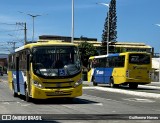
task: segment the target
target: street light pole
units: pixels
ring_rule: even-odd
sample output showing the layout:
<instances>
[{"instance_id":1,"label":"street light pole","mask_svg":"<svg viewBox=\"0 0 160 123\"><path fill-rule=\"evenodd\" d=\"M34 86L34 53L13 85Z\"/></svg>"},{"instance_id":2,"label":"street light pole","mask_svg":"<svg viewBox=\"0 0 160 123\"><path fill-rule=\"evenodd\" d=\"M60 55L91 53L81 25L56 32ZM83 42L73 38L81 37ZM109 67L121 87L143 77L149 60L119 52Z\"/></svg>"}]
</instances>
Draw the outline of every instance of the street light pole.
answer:
<instances>
[{"instance_id":1,"label":"street light pole","mask_svg":"<svg viewBox=\"0 0 160 123\"><path fill-rule=\"evenodd\" d=\"M110 27L110 23L109 25L110 18L109 20L110 16L109 5L108 3L108 33L107 46L107 56L109 53L109 41L110 31L109 33L110 29L109 30Z\"/></svg>"},{"instance_id":2,"label":"street light pole","mask_svg":"<svg viewBox=\"0 0 160 123\"><path fill-rule=\"evenodd\" d=\"M73 43L74 39L74 0L72 0L72 25L71 38L71 43Z\"/></svg>"},{"instance_id":3,"label":"street light pole","mask_svg":"<svg viewBox=\"0 0 160 123\"><path fill-rule=\"evenodd\" d=\"M160 50L159 52L159 83L160 81ZM160 24L154 24L156 25L160 27Z\"/></svg>"},{"instance_id":4,"label":"street light pole","mask_svg":"<svg viewBox=\"0 0 160 123\"><path fill-rule=\"evenodd\" d=\"M110 10L109 12L110 4L108 3L109 4L105 3L98 3L96 4L100 4L108 7L108 29L107 38L108 36L107 41L107 56L109 53L109 41L110 31L109 33L110 29L109 30L110 27L110 22L109 24L110 18L109 20L110 16Z\"/></svg>"},{"instance_id":5,"label":"street light pole","mask_svg":"<svg viewBox=\"0 0 160 123\"><path fill-rule=\"evenodd\" d=\"M33 30L32 41L34 41L34 18L39 16L43 16L42 15L38 15L26 14L32 17L33 23Z\"/></svg>"},{"instance_id":6,"label":"street light pole","mask_svg":"<svg viewBox=\"0 0 160 123\"><path fill-rule=\"evenodd\" d=\"M28 15L32 17L33 25L33 30L32 41L34 41L34 18L39 16L43 16L41 15L37 15L39 14L35 15L26 13L19 11L19 13L22 13Z\"/></svg>"}]
</instances>

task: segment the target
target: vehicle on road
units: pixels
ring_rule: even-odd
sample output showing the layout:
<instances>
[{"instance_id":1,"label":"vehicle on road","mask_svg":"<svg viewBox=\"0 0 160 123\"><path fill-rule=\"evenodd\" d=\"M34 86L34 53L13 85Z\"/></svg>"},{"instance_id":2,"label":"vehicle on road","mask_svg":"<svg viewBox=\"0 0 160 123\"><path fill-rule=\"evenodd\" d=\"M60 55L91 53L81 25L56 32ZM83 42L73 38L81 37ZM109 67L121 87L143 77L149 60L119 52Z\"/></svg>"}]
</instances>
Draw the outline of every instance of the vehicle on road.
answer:
<instances>
[{"instance_id":1,"label":"vehicle on road","mask_svg":"<svg viewBox=\"0 0 160 123\"><path fill-rule=\"evenodd\" d=\"M111 87L115 87L121 85L129 85L130 88L137 88L138 86L138 84L149 84L151 81L151 75L152 71L151 64L152 66L151 60L152 62L151 55L152 54L141 52L124 52L126 53L121 53L111 54L107 55L93 56L89 58L88 75L88 80L89 82L93 82L94 87L95 86L98 84L110 84Z\"/></svg>"},{"instance_id":2,"label":"vehicle on road","mask_svg":"<svg viewBox=\"0 0 160 123\"><path fill-rule=\"evenodd\" d=\"M15 53L10 54L8 60L9 69L8 70L8 80L10 89L13 91L13 95L16 96L19 94L21 95L25 95L26 99L26 101L30 101L31 98L37 99L58 98L66 98L71 99L82 95L82 78L81 80L82 74L81 64L80 60L78 47L75 44L71 43L67 43L55 41L48 41L40 42L40 41L36 43L30 43L23 46L15 50Z\"/></svg>"},{"instance_id":3,"label":"vehicle on road","mask_svg":"<svg viewBox=\"0 0 160 123\"><path fill-rule=\"evenodd\" d=\"M0 66L0 75L3 76L3 67Z\"/></svg>"}]
</instances>

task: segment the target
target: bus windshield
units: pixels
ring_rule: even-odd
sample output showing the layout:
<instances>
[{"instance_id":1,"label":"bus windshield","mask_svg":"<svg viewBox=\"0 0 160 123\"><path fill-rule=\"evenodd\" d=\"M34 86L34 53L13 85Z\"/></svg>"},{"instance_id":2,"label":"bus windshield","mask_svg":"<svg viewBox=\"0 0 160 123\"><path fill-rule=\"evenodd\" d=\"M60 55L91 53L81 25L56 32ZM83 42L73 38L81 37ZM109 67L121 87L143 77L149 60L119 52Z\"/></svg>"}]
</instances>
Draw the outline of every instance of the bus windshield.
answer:
<instances>
[{"instance_id":1,"label":"bus windshield","mask_svg":"<svg viewBox=\"0 0 160 123\"><path fill-rule=\"evenodd\" d=\"M37 47L33 48L33 61L32 59L33 66L33 70L35 74L43 76L67 76L77 74L81 69L80 59L79 57L78 48L73 46L52 46L48 47Z\"/></svg>"},{"instance_id":2,"label":"bus windshield","mask_svg":"<svg viewBox=\"0 0 160 123\"><path fill-rule=\"evenodd\" d=\"M130 54L129 57L129 63L134 64L150 64L150 55L144 54Z\"/></svg>"}]
</instances>

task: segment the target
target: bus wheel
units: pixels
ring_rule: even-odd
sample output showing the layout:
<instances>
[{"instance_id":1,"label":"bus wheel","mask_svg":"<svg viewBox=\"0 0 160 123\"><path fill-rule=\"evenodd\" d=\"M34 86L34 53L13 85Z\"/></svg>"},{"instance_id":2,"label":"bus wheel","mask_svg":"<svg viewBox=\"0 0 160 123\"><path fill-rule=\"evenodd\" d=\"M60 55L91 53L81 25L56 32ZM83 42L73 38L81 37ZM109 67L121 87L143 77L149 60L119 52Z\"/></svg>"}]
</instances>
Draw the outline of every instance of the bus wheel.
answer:
<instances>
[{"instance_id":1,"label":"bus wheel","mask_svg":"<svg viewBox=\"0 0 160 123\"><path fill-rule=\"evenodd\" d=\"M94 76L92 82L93 80L93 86L97 86L98 85L95 81L95 80Z\"/></svg>"},{"instance_id":2,"label":"bus wheel","mask_svg":"<svg viewBox=\"0 0 160 123\"><path fill-rule=\"evenodd\" d=\"M65 98L66 102L72 103L74 99L74 98L67 97L69 98Z\"/></svg>"},{"instance_id":3,"label":"bus wheel","mask_svg":"<svg viewBox=\"0 0 160 123\"><path fill-rule=\"evenodd\" d=\"M28 89L26 87L25 92L25 100L26 102L30 102L30 98L28 93Z\"/></svg>"},{"instance_id":4,"label":"bus wheel","mask_svg":"<svg viewBox=\"0 0 160 123\"><path fill-rule=\"evenodd\" d=\"M116 87L117 89L119 86L119 84L114 84L114 82L113 78L110 78L110 87L112 88Z\"/></svg>"},{"instance_id":5,"label":"bus wheel","mask_svg":"<svg viewBox=\"0 0 160 123\"><path fill-rule=\"evenodd\" d=\"M129 88L134 89L138 88L138 84L136 83L130 83L129 86Z\"/></svg>"},{"instance_id":6,"label":"bus wheel","mask_svg":"<svg viewBox=\"0 0 160 123\"><path fill-rule=\"evenodd\" d=\"M115 87L113 78L110 78L110 83L109 84L111 88Z\"/></svg>"},{"instance_id":7,"label":"bus wheel","mask_svg":"<svg viewBox=\"0 0 160 123\"><path fill-rule=\"evenodd\" d=\"M12 83L12 92L14 97L17 97L19 95L15 92L15 88L13 82Z\"/></svg>"}]
</instances>

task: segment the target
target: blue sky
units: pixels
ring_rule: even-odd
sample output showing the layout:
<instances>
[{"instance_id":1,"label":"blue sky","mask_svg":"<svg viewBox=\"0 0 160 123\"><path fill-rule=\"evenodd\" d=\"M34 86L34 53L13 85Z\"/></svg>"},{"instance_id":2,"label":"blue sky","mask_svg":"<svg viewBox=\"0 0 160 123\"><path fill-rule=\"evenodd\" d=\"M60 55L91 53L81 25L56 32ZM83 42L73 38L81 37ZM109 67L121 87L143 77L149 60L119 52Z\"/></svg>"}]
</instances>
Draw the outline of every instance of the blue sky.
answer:
<instances>
[{"instance_id":1,"label":"blue sky","mask_svg":"<svg viewBox=\"0 0 160 123\"><path fill-rule=\"evenodd\" d=\"M54 35L71 36L71 6L72 0L0 0L0 37L1 41L0 53L5 51L2 46L10 48L13 46L6 43L12 41L17 41L16 46L24 45L20 40L22 40L24 35L23 30L22 32L23 27L18 25L7 25L10 24L15 24L18 22L27 22L27 36L28 40L32 40L32 19L27 13L36 15L37 14L43 14L35 19L35 39L38 39L38 35ZM151 46L155 48L155 52L159 52L160 48L159 49L160 43L160 27L154 25L160 23L160 0L117 0L117 33L118 31L117 37L117 41L122 42L139 42L144 43ZM108 8L104 6L95 4L98 2L103 2L107 3L111 0L75 0L75 29L74 33L75 37L86 36L84 37L96 38L101 42L101 37L104 26L104 22L107 14ZM19 13L18 11L21 11L25 13ZM18 30L20 31L13 31Z\"/></svg>"}]
</instances>

